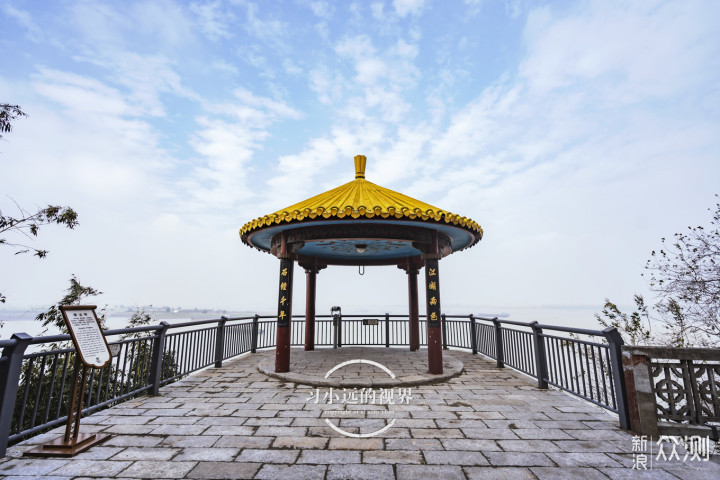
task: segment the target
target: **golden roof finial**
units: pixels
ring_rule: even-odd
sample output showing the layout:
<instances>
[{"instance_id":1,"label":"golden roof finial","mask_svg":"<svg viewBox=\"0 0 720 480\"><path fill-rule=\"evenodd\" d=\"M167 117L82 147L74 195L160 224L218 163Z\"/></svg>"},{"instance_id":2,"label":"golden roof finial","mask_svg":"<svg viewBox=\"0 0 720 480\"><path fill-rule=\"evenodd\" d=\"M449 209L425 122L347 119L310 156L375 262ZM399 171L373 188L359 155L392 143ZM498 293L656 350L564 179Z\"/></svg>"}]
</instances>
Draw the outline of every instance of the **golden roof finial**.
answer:
<instances>
[{"instance_id":1,"label":"golden roof finial","mask_svg":"<svg viewBox=\"0 0 720 480\"><path fill-rule=\"evenodd\" d=\"M365 177L366 157L363 155L358 155L354 157L355 168L356 174L355 179L364 179Z\"/></svg>"}]
</instances>

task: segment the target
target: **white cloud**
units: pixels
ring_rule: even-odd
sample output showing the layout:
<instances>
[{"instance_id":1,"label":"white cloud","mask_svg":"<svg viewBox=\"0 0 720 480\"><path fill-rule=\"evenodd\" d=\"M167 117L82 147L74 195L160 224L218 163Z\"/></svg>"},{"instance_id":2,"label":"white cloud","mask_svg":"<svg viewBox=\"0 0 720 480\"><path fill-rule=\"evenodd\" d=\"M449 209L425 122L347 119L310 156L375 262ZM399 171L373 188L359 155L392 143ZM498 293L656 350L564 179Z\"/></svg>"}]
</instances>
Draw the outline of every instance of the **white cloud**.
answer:
<instances>
[{"instance_id":1,"label":"white cloud","mask_svg":"<svg viewBox=\"0 0 720 480\"><path fill-rule=\"evenodd\" d=\"M292 155L280 156L277 167L277 175L268 181L267 200L258 206L263 215L298 202L313 195L352 180L354 176L352 158L358 154L365 154L372 158L377 158L380 147L386 140L386 131L384 125L374 122L367 122L360 124L355 124L352 129L341 127L333 127L329 135L310 140L302 152ZM326 172L333 166L340 166L340 175L329 177ZM308 185L317 185L317 191L308 191ZM378 165L370 163L368 174Z\"/></svg>"},{"instance_id":2,"label":"white cloud","mask_svg":"<svg viewBox=\"0 0 720 480\"><path fill-rule=\"evenodd\" d=\"M528 59L520 66L520 72L533 88L544 90L560 88L580 82L594 82L589 85L607 101L626 103L683 92L694 85L699 77L704 80L719 64L712 48L697 48L700 44L708 45L720 43L720 33L711 19L720 15L720 5L715 3L691 6L674 2L650 2L632 3L596 1L589 3L586 9L574 13L556 15L548 8L530 11L525 36L529 49Z\"/></svg>"},{"instance_id":3,"label":"white cloud","mask_svg":"<svg viewBox=\"0 0 720 480\"><path fill-rule=\"evenodd\" d=\"M249 185L248 166L256 154L271 135L270 130L275 123L285 120L301 118L301 113L282 102L256 95L245 89L236 89L233 93L237 101L230 103L205 105L209 115L196 118L199 128L191 140L192 148L200 155L188 174L176 180L178 211L193 215L193 221L208 223L222 222L236 206L255 197L258 193ZM218 114L229 119L217 119Z\"/></svg>"},{"instance_id":4,"label":"white cloud","mask_svg":"<svg viewBox=\"0 0 720 480\"><path fill-rule=\"evenodd\" d=\"M271 99L257 96L245 89L239 88L232 93L246 105L263 109L276 117L294 118L298 118L301 116L300 112L285 104Z\"/></svg>"},{"instance_id":5,"label":"white cloud","mask_svg":"<svg viewBox=\"0 0 720 480\"><path fill-rule=\"evenodd\" d=\"M337 54L353 58L358 58L375 54L375 49L372 44L372 41L369 36L363 34L353 37L347 37L336 45L334 49Z\"/></svg>"},{"instance_id":6,"label":"white cloud","mask_svg":"<svg viewBox=\"0 0 720 480\"><path fill-rule=\"evenodd\" d=\"M190 3L190 11L197 16L197 22L205 35L213 41L217 41L221 39L228 39L232 37L230 30L230 24L235 20L234 15L230 12L221 9L221 1L201 3Z\"/></svg>"},{"instance_id":7,"label":"white cloud","mask_svg":"<svg viewBox=\"0 0 720 480\"><path fill-rule=\"evenodd\" d=\"M162 56L152 55L144 55L127 51L116 52L110 51L102 51L89 53L83 56L76 56L78 60L85 61L107 69L113 72L112 79L119 85L127 88L131 91L130 96L135 104L142 108L145 114L156 116L164 116L166 113L161 94L169 93L193 100L200 101L199 96L183 85L180 75L175 71L171 61Z\"/></svg>"},{"instance_id":8,"label":"white cloud","mask_svg":"<svg viewBox=\"0 0 720 480\"><path fill-rule=\"evenodd\" d=\"M2 4L2 12L7 16L13 19L24 28L26 29L28 37L35 42L39 42L43 36L42 31L32 18L32 16L28 11L17 8L10 3Z\"/></svg>"},{"instance_id":9,"label":"white cloud","mask_svg":"<svg viewBox=\"0 0 720 480\"><path fill-rule=\"evenodd\" d=\"M401 17L405 17L408 15L412 15L416 16L421 14L426 4L426 0L393 0L393 4L397 14Z\"/></svg>"},{"instance_id":10,"label":"white cloud","mask_svg":"<svg viewBox=\"0 0 720 480\"><path fill-rule=\"evenodd\" d=\"M334 10L333 6L330 3L322 1L313 1L309 5L314 15L324 20L330 20L333 14Z\"/></svg>"},{"instance_id":11,"label":"white cloud","mask_svg":"<svg viewBox=\"0 0 720 480\"><path fill-rule=\"evenodd\" d=\"M211 67L216 70L222 72L235 76L239 75L240 71L236 66L229 62L221 60L217 60L212 63Z\"/></svg>"},{"instance_id":12,"label":"white cloud","mask_svg":"<svg viewBox=\"0 0 720 480\"><path fill-rule=\"evenodd\" d=\"M170 50L175 51L193 41L195 36L193 22L182 6L170 0L162 0L155 2L140 2L129 4L103 4L91 2L77 2L70 6L67 21L71 23L75 32L79 33L84 45L89 46L95 50L110 48L120 50L131 45L142 46L150 42L156 52L160 50Z\"/></svg>"},{"instance_id":13,"label":"white cloud","mask_svg":"<svg viewBox=\"0 0 720 480\"><path fill-rule=\"evenodd\" d=\"M283 67L286 73L293 76L299 76L303 74L303 69L296 64L291 58L287 58L283 60Z\"/></svg>"},{"instance_id":14,"label":"white cloud","mask_svg":"<svg viewBox=\"0 0 720 480\"><path fill-rule=\"evenodd\" d=\"M347 119L362 120L374 109L379 109L384 119L391 123L399 122L410 109L409 103L404 98L405 91L414 87L420 74L413 61L417 53L417 47L401 39L393 46L380 55L368 36L363 34L352 37L346 37L335 46L335 51L341 56L351 60L355 71L355 84L349 86L336 84L332 87L332 78L325 77L321 79L313 78L314 84L329 87L334 91L349 90L349 96L344 97L345 105L340 109ZM324 100L328 98L326 93L322 93ZM323 88L321 92L326 92L328 88ZM320 90L316 85L315 90ZM336 79L342 81L342 77Z\"/></svg>"},{"instance_id":15,"label":"white cloud","mask_svg":"<svg viewBox=\"0 0 720 480\"><path fill-rule=\"evenodd\" d=\"M159 40L161 45L174 48L186 44L194 35L193 23L183 5L170 0L159 0L152 2L139 2L133 5L129 13L131 19L133 23L132 30L141 32L149 37Z\"/></svg>"},{"instance_id":16,"label":"white cloud","mask_svg":"<svg viewBox=\"0 0 720 480\"><path fill-rule=\"evenodd\" d=\"M391 52L399 57L403 57L409 59L413 59L417 57L418 53L418 49L417 45L407 43L404 39L400 38L394 47L392 47Z\"/></svg>"},{"instance_id":17,"label":"white cloud","mask_svg":"<svg viewBox=\"0 0 720 480\"><path fill-rule=\"evenodd\" d=\"M310 87L318 96L318 100L325 105L330 105L341 100L346 82L343 76L340 72L331 72L329 68L325 66L319 66L310 71L309 78Z\"/></svg>"},{"instance_id":18,"label":"white cloud","mask_svg":"<svg viewBox=\"0 0 720 480\"><path fill-rule=\"evenodd\" d=\"M382 60L375 58L362 58L357 60L355 67L357 72L355 79L359 84L375 84L379 79L387 74L388 68L386 64Z\"/></svg>"},{"instance_id":19,"label":"white cloud","mask_svg":"<svg viewBox=\"0 0 720 480\"><path fill-rule=\"evenodd\" d=\"M41 68L35 79L35 90L50 100L61 105L66 109L72 110L86 114L90 113L101 114L110 116L119 115L140 115L140 110L128 104L123 94L117 89L110 87L95 79L71 73L56 70Z\"/></svg>"},{"instance_id":20,"label":"white cloud","mask_svg":"<svg viewBox=\"0 0 720 480\"><path fill-rule=\"evenodd\" d=\"M267 20L260 17L258 5L253 3L247 3L247 18L244 27L249 34L255 38L272 47L281 51L286 50L286 42L289 26L286 22L274 19Z\"/></svg>"},{"instance_id":21,"label":"white cloud","mask_svg":"<svg viewBox=\"0 0 720 480\"><path fill-rule=\"evenodd\" d=\"M375 2L371 4L371 10L373 18L377 20L383 21L386 18L384 10L384 4L381 2Z\"/></svg>"}]
</instances>

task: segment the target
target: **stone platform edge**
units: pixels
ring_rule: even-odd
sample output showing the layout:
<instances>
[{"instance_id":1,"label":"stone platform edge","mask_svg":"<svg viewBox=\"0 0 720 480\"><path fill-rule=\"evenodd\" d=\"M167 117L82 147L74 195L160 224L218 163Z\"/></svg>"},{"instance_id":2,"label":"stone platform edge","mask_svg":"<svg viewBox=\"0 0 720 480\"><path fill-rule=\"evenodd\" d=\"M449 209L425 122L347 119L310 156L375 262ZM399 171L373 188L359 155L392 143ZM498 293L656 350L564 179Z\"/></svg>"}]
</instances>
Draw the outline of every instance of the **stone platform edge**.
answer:
<instances>
[{"instance_id":1,"label":"stone platform edge","mask_svg":"<svg viewBox=\"0 0 720 480\"><path fill-rule=\"evenodd\" d=\"M257 367L258 371L270 377L286 382L317 387L365 388L380 387L407 387L442 383L463 373L465 364L449 355L445 355L443 359L443 373L436 375L428 373L403 377L375 379L345 380L331 378L327 379L295 372L275 373L274 357L271 361L261 362Z\"/></svg>"}]
</instances>

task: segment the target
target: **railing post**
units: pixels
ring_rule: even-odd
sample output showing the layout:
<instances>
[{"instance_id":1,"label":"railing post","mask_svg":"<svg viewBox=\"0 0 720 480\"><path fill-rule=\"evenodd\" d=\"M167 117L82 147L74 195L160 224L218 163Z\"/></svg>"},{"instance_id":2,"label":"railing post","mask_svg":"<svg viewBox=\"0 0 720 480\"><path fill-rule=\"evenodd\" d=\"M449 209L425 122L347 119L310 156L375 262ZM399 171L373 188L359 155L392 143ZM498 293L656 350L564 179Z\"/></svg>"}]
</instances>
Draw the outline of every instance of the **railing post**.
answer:
<instances>
[{"instance_id":1,"label":"railing post","mask_svg":"<svg viewBox=\"0 0 720 480\"><path fill-rule=\"evenodd\" d=\"M473 355L478 353L476 333L476 322L473 314L469 314L470 324L470 328L471 340L470 342Z\"/></svg>"},{"instance_id":2,"label":"railing post","mask_svg":"<svg viewBox=\"0 0 720 480\"><path fill-rule=\"evenodd\" d=\"M17 333L12 335L11 339L16 341L15 344L4 348L1 355L7 359L5 362L0 363L0 388L3 393L0 399L0 458L5 457L12 421L17 393L19 385L22 367L23 356L26 349L33 337L25 333Z\"/></svg>"},{"instance_id":3,"label":"railing post","mask_svg":"<svg viewBox=\"0 0 720 480\"><path fill-rule=\"evenodd\" d=\"M221 368L224 356L225 330L225 325L228 318L223 315L218 323L218 328L216 336L215 355L215 368Z\"/></svg>"},{"instance_id":4,"label":"railing post","mask_svg":"<svg viewBox=\"0 0 720 480\"><path fill-rule=\"evenodd\" d=\"M390 330L389 323L390 319L389 317L389 313L385 313L385 336L386 340L385 342L385 346L389 348L390 346Z\"/></svg>"},{"instance_id":5,"label":"railing post","mask_svg":"<svg viewBox=\"0 0 720 480\"><path fill-rule=\"evenodd\" d=\"M496 317L492 319L495 329L494 328L495 338L495 345L497 368L504 368L504 355L501 323L500 323Z\"/></svg>"},{"instance_id":6,"label":"railing post","mask_svg":"<svg viewBox=\"0 0 720 480\"><path fill-rule=\"evenodd\" d=\"M259 315L255 314L252 321L251 340L251 353L256 353L258 341L258 327Z\"/></svg>"},{"instance_id":7,"label":"railing post","mask_svg":"<svg viewBox=\"0 0 720 480\"><path fill-rule=\"evenodd\" d=\"M548 389L547 376L547 358L545 344L542 335L542 329L538 325L538 321L533 321L530 325L532 329L535 352L535 359L536 369L535 369L538 382L538 388L543 389Z\"/></svg>"},{"instance_id":8,"label":"railing post","mask_svg":"<svg viewBox=\"0 0 720 480\"><path fill-rule=\"evenodd\" d=\"M156 397L159 393L160 383L162 379L162 367L166 333L170 325L168 322L162 321L156 333L156 337L153 341L151 359L150 382L152 387L150 394Z\"/></svg>"},{"instance_id":9,"label":"railing post","mask_svg":"<svg viewBox=\"0 0 720 480\"><path fill-rule=\"evenodd\" d=\"M630 429L630 416L628 406L624 371L622 357L622 346L624 343L622 337L615 327L608 327L602 331L608 342L613 378L613 383L615 387L616 400L620 425L622 429Z\"/></svg>"},{"instance_id":10,"label":"railing post","mask_svg":"<svg viewBox=\"0 0 720 480\"><path fill-rule=\"evenodd\" d=\"M443 349L446 350L448 349L447 342L447 333L446 320L446 316L445 314L441 314L442 339Z\"/></svg>"},{"instance_id":11,"label":"railing post","mask_svg":"<svg viewBox=\"0 0 720 480\"><path fill-rule=\"evenodd\" d=\"M633 432L639 435L658 436L659 432L658 425L656 395L653 389L653 380L650 373L650 366L651 360L644 352L635 352L631 346L623 346L623 372L626 388L626 396L628 403L628 409L629 425Z\"/></svg>"},{"instance_id":12,"label":"railing post","mask_svg":"<svg viewBox=\"0 0 720 480\"><path fill-rule=\"evenodd\" d=\"M341 311L339 311L337 317L337 346L338 348L342 347L342 315Z\"/></svg>"}]
</instances>

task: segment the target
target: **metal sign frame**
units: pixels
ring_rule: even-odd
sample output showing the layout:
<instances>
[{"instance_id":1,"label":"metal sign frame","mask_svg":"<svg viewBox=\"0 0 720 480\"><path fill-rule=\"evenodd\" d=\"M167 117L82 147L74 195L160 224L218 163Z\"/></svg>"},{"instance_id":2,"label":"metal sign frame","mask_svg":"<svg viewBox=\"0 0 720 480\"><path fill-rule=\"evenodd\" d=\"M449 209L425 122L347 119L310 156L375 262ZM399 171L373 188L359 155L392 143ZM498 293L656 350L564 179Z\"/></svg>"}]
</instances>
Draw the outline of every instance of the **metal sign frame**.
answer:
<instances>
[{"instance_id":1,"label":"metal sign frame","mask_svg":"<svg viewBox=\"0 0 720 480\"><path fill-rule=\"evenodd\" d=\"M95 368L103 368L111 362L112 354L95 312L96 306L59 306L75 346L75 358L73 378L69 400L70 404L64 436L26 451L23 455L33 457L72 457L110 438L109 434L98 433L90 434L79 434L85 390L90 369ZM81 313L91 311L97 330L91 328L79 335L68 316L68 312ZM97 333L102 339L107 355L107 360L103 362L97 356L95 362L86 358L83 351L83 346L87 346L86 340L94 342L96 347L98 342ZM84 314L81 318L87 321L88 315ZM88 335L93 338L86 339L83 335Z\"/></svg>"}]
</instances>

